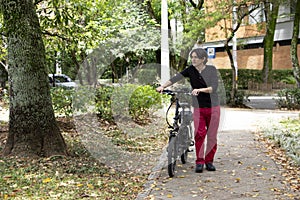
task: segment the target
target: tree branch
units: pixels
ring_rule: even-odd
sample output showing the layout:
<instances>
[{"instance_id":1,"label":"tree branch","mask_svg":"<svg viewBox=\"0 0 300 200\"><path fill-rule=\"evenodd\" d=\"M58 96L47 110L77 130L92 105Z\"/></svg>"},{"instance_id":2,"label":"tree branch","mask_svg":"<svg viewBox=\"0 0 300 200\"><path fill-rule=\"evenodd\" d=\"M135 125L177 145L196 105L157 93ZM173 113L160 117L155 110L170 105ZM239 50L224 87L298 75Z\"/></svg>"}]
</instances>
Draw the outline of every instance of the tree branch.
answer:
<instances>
[{"instance_id":1,"label":"tree branch","mask_svg":"<svg viewBox=\"0 0 300 200\"><path fill-rule=\"evenodd\" d=\"M60 35L57 33L52 33L48 31L42 31L42 34L45 35L49 35L49 36L61 38L61 39L69 41L69 39Z\"/></svg>"},{"instance_id":2,"label":"tree branch","mask_svg":"<svg viewBox=\"0 0 300 200\"><path fill-rule=\"evenodd\" d=\"M34 5L36 5L42 2L44 0L35 0L34 3Z\"/></svg>"},{"instance_id":3,"label":"tree branch","mask_svg":"<svg viewBox=\"0 0 300 200\"><path fill-rule=\"evenodd\" d=\"M198 4L197 4L192 0L190 0L191 5L195 8L199 10L201 10L203 6L204 2L204 0L200 0Z\"/></svg>"}]
</instances>

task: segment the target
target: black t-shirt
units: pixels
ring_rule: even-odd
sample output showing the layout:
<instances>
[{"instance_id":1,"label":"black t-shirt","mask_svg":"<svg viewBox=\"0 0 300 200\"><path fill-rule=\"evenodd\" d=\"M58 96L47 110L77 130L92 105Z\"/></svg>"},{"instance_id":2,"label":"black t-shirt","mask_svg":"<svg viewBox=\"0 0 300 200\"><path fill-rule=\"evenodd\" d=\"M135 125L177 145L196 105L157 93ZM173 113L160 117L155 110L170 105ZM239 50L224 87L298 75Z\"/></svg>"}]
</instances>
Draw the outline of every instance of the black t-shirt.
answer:
<instances>
[{"instance_id":1,"label":"black t-shirt","mask_svg":"<svg viewBox=\"0 0 300 200\"><path fill-rule=\"evenodd\" d=\"M186 77L190 79L190 83L192 88L194 89L198 89L203 88L212 87L212 93L205 93L201 92L196 96L193 97L193 106L197 108L198 107L202 108L205 107L212 107L220 105L217 92L218 84L218 75L217 70L214 66L210 65L206 65L205 69L200 73L199 72L193 65L191 65L170 79L171 82L174 83L180 80L184 77Z\"/></svg>"}]
</instances>

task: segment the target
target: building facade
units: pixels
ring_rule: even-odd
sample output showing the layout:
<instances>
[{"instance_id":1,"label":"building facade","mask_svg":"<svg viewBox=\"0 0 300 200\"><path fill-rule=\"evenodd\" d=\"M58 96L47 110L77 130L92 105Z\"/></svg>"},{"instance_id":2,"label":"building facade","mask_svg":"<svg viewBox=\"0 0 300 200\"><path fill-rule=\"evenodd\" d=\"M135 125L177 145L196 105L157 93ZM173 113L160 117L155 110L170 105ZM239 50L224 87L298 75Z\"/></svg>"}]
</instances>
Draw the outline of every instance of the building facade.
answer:
<instances>
[{"instance_id":1,"label":"building facade","mask_svg":"<svg viewBox=\"0 0 300 200\"><path fill-rule=\"evenodd\" d=\"M239 69L263 69L263 40L265 33L264 25L265 21L263 3L257 9L244 19L240 27L236 33L237 47L237 65ZM295 12L294 0L288 1L284 4L280 5L274 38L273 57L273 69L292 69L292 64L290 54L290 46L291 42L294 18L293 15ZM200 45L202 48L213 48L215 51L215 58L210 61L218 68L223 69L230 68L230 61L224 47L226 37L226 33L222 27L228 27L232 26L232 21L228 21L224 22L219 22L217 26L206 30L206 34L205 43ZM300 59L300 44L298 44L298 56ZM251 9L252 5L248 5L244 9ZM234 44L230 43L231 47ZM298 36L300 39L300 32Z\"/></svg>"}]
</instances>

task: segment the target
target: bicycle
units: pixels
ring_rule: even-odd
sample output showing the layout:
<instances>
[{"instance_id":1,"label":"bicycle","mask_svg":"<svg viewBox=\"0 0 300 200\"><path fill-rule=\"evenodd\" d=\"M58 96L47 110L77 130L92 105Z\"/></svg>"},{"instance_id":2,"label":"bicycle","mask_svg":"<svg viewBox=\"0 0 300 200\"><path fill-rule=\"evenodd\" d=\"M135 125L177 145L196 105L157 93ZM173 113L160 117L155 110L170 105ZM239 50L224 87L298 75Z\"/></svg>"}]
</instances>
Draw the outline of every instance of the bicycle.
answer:
<instances>
[{"instance_id":1,"label":"bicycle","mask_svg":"<svg viewBox=\"0 0 300 200\"><path fill-rule=\"evenodd\" d=\"M167 150L168 164L168 173L169 177L173 177L175 174L176 162L180 157L182 164L186 164L189 150L189 147L194 145L192 125L193 118L191 108L191 104L188 100L184 101L179 100L178 96L183 95L191 95L191 92L181 91L177 91L165 90L161 93L171 95L171 102L167 110L166 115L166 120L169 127L169 138ZM169 122L168 118L168 114L170 109L175 102L175 113L172 125Z\"/></svg>"}]
</instances>

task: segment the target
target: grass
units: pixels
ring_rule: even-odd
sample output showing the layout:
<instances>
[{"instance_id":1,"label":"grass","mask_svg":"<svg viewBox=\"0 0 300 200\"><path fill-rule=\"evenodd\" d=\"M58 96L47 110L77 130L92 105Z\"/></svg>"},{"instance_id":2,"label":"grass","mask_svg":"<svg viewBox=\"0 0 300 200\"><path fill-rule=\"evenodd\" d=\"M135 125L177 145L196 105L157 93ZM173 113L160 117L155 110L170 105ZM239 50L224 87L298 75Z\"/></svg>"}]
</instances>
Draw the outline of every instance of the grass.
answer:
<instances>
[{"instance_id":1,"label":"grass","mask_svg":"<svg viewBox=\"0 0 300 200\"><path fill-rule=\"evenodd\" d=\"M1 173L0 182L0 199L102 199L135 199L139 193L143 191L146 182L151 170L141 170L127 169L121 170L98 159L91 155L82 143L79 134L70 120L61 119L59 122L64 137L68 145L69 151L72 155L67 157L57 156L36 159L30 158L6 157L0 157L0 169ZM158 130L153 130L158 127L151 125L138 128L143 128L153 134L134 134L130 136L122 133L115 125L107 124L101 126L105 131L106 137L110 138L114 145L120 147L125 151L139 155L148 155L145 166L151 169L155 164L156 153L161 153L163 147L166 143L166 138L167 134ZM5 137L2 135L7 133L7 124L1 122L1 130L0 135L2 139L0 143L0 150L3 148ZM119 163L131 163L128 161L124 160ZM131 159L139 158L137 155ZM130 127L134 126L131 123ZM139 160L134 162L141 162Z\"/></svg>"},{"instance_id":2,"label":"grass","mask_svg":"<svg viewBox=\"0 0 300 200\"><path fill-rule=\"evenodd\" d=\"M1 159L1 164L2 178L0 179L1 197L3 199L8 199L12 198L17 199L80 199L84 197L99 199L125 199L123 198L133 199L140 192L143 185L146 180L146 176L121 173L100 165L97 162L87 159L62 158L33 160L16 158L8 158L6 159Z\"/></svg>"}]
</instances>

